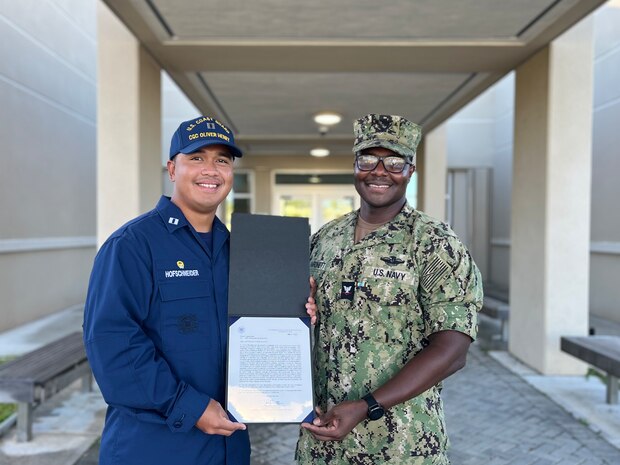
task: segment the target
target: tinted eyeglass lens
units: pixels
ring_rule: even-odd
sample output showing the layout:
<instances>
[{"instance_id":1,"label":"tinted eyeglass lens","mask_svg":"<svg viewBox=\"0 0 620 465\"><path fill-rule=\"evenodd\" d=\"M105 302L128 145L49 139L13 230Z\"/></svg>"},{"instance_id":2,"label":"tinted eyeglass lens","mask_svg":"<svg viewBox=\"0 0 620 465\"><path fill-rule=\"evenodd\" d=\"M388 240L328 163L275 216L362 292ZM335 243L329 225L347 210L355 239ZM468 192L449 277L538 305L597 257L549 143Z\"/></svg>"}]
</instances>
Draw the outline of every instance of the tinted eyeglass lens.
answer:
<instances>
[{"instance_id":1,"label":"tinted eyeglass lens","mask_svg":"<svg viewBox=\"0 0 620 465\"><path fill-rule=\"evenodd\" d=\"M402 172L406 164L406 160L400 157L387 157L383 159L383 163L387 171L391 172L396 173Z\"/></svg>"},{"instance_id":2,"label":"tinted eyeglass lens","mask_svg":"<svg viewBox=\"0 0 620 465\"><path fill-rule=\"evenodd\" d=\"M402 172L407 162L406 160L400 157L391 156L382 158L372 155L359 155L356 159L358 168L363 171L370 171L376 168L376 167L381 160L387 172L398 173Z\"/></svg>"}]
</instances>

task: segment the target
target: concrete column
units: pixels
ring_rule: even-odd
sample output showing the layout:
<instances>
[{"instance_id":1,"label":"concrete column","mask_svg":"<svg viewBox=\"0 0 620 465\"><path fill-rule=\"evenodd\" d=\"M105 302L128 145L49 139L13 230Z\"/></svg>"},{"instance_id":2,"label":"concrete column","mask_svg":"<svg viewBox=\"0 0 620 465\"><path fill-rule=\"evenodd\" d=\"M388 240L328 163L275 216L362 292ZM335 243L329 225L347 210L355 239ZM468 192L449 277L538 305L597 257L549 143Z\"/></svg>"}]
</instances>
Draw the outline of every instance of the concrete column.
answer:
<instances>
[{"instance_id":1,"label":"concrete column","mask_svg":"<svg viewBox=\"0 0 620 465\"><path fill-rule=\"evenodd\" d=\"M97 134L97 236L99 245L116 229L128 220L153 207L162 191L161 168L161 107L160 68L140 44L103 2L98 2L98 69Z\"/></svg>"},{"instance_id":2,"label":"concrete column","mask_svg":"<svg viewBox=\"0 0 620 465\"><path fill-rule=\"evenodd\" d=\"M254 206L256 213L263 214L272 214L272 181L271 170L264 166L258 166L254 169L255 195L255 199L254 197L255 204Z\"/></svg>"},{"instance_id":3,"label":"concrete column","mask_svg":"<svg viewBox=\"0 0 620 465\"><path fill-rule=\"evenodd\" d=\"M586 335L588 325L589 248L592 123L592 74L593 60L591 19L585 19L518 68L516 74L515 123L511 232L510 303L510 321L509 350L525 363L544 374L574 374L583 372L584 365L560 351L560 335Z\"/></svg>"},{"instance_id":4,"label":"concrete column","mask_svg":"<svg viewBox=\"0 0 620 465\"><path fill-rule=\"evenodd\" d=\"M418 149L417 163L418 175L418 209L440 220L446 220L446 214L445 203L446 197L447 151L447 137L445 123L428 133L424 138L422 149Z\"/></svg>"}]
</instances>

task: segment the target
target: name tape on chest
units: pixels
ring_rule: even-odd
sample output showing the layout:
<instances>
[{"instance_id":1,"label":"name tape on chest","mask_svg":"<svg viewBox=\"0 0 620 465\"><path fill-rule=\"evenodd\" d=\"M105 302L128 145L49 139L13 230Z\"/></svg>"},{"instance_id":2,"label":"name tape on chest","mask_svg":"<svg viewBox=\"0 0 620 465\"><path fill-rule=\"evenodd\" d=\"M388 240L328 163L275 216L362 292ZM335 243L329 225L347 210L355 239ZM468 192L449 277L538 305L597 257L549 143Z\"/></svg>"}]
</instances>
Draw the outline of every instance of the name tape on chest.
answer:
<instances>
[{"instance_id":1,"label":"name tape on chest","mask_svg":"<svg viewBox=\"0 0 620 465\"><path fill-rule=\"evenodd\" d=\"M179 269L169 270L164 270L164 277L167 278L192 277L196 277L199 276L199 270L195 269L185 269L185 262L182 260L177 260L176 264Z\"/></svg>"},{"instance_id":2,"label":"name tape on chest","mask_svg":"<svg viewBox=\"0 0 620 465\"><path fill-rule=\"evenodd\" d=\"M375 278L382 278L394 280L401 282L408 283L412 283L414 279L412 273L408 271L404 270L398 270L379 267L366 267L364 273L364 277Z\"/></svg>"},{"instance_id":3,"label":"name tape on chest","mask_svg":"<svg viewBox=\"0 0 620 465\"><path fill-rule=\"evenodd\" d=\"M164 271L164 274L165 278L191 277L195 277L199 276L199 270L195 269L190 270L186 270L182 269L183 270L168 270Z\"/></svg>"}]
</instances>

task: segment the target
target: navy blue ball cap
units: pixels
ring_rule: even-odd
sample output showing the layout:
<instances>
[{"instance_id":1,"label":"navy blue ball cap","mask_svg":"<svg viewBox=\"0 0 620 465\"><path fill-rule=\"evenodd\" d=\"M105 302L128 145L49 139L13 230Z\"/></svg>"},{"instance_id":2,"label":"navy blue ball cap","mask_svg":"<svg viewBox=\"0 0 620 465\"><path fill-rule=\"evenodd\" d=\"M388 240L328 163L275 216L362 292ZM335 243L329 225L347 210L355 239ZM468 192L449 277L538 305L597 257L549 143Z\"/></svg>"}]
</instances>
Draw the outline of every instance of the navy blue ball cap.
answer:
<instances>
[{"instance_id":1,"label":"navy blue ball cap","mask_svg":"<svg viewBox=\"0 0 620 465\"><path fill-rule=\"evenodd\" d=\"M206 146L218 144L229 146L234 157L242 157L242 151L235 145L233 132L230 129L216 119L208 116L201 116L194 119L182 122L173 135L171 142L169 157L171 159L179 153L188 154L193 153Z\"/></svg>"}]
</instances>

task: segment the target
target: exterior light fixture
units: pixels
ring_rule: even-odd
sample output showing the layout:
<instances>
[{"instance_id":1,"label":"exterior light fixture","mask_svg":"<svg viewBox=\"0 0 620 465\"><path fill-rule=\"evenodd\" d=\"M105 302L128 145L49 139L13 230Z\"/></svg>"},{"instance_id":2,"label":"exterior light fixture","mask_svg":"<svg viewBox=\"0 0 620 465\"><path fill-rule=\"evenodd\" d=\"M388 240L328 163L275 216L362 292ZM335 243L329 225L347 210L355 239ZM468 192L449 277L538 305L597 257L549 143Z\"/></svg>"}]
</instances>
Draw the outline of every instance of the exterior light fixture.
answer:
<instances>
[{"instance_id":1,"label":"exterior light fixture","mask_svg":"<svg viewBox=\"0 0 620 465\"><path fill-rule=\"evenodd\" d=\"M342 116L340 114L333 112L320 112L314 116L314 120L318 125L323 126L332 126L338 124L342 120Z\"/></svg>"},{"instance_id":2,"label":"exterior light fixture","mask_svg":"<svg viewBox=\"0 0 620 465\"><path fill-rule=\"evenodd\" d=\"M310 150L310 155L316 157L325 157L329 155L330 153L329 149L320 147L317 147Z\"/></svg>"}]
</instances>

